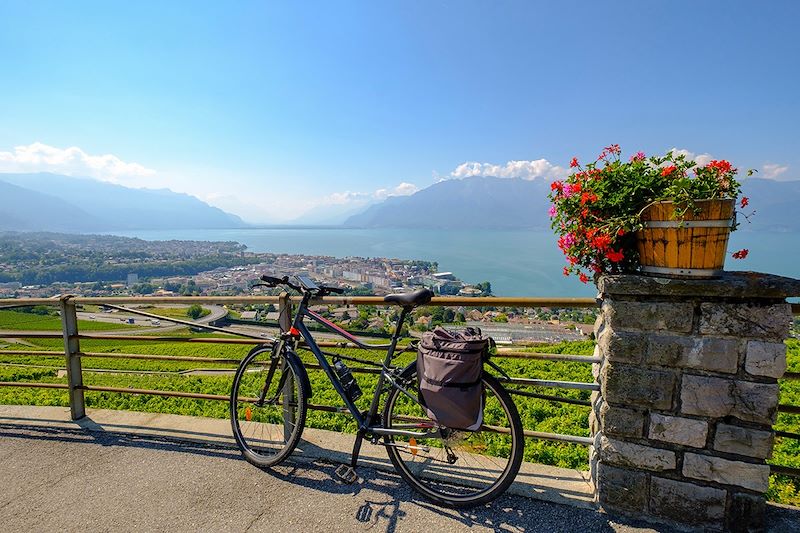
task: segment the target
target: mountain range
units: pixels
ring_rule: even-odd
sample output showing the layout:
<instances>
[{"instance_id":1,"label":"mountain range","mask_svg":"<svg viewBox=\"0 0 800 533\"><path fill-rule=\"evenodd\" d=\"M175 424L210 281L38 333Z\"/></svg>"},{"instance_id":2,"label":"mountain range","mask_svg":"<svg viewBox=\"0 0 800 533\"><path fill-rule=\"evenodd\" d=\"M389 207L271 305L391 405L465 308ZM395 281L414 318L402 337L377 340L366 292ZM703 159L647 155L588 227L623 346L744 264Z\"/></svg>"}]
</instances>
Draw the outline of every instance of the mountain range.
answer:
<instances>
[{"instance_id":1,"label":"mountain range","mask_svg":"<svg viewBox=\"0 0 800 533\"><path fill-rule=\"evenodd\" d=\"M163 229L234 229L251 227L239 217L207 204L192 196L163 189L135 189L96 180L48 173L0 174L0 230L72 232L76 233ZM295 223L337 225L352 228L506 229L549 228L548 217L550 182L542 179L531 180L476 176L462 179L444 180L408 196L394 196L356 212L322 213L318 219L305 217ZM744 181L743 194L750 198L750 207L757 212L748 221L740 218L741 229L757 231L800 231L800 217L794 216L800 202L800 180L788 181L749 178Z\"/></svg>"},{"instance_id":2,"label":"mountain range","mask_svg":"<svg viewBox=\"0 0 800 533\"><path fill-rule=\"evenodd\" d=\"M550 182L545 180L525 180L516 178L471 177L442 181L408 196L387 198L384 202L370 206L363 212L349 217L344 223L345 227L362 228L496 229L549 228L550 222L548 215ZM740 218L740 229L758 231L800 231L800 218L795 215L800 203L800 180L780 181L749 177L743 184L742 194L750 198L750 208L756 214L747 220Z\"/></svg>"},{"instance_id":3,"label":"mountain range","mask_svg":"<svg viewBox=\"0 0 800 533\"><path fill-rule=\"evenodd\" d=\"M0 174L0 230L87 232L151 229L209 229L240 228L248 226L239 217L211 206L192 196L163 189L135 189L96 180L49 173L6 174Z\"/></svg>"}]
</instances>

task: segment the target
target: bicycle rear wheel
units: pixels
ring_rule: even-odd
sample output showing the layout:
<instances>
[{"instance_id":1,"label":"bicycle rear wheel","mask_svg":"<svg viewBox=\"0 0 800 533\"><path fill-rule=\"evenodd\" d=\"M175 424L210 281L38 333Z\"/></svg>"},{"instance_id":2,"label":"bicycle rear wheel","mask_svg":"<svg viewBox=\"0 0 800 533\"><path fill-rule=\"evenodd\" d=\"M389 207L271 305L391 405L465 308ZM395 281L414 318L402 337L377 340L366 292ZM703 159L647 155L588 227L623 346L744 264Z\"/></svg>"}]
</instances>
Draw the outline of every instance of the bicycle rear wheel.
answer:
<instances>
[{"instance_id":1,"label":"bicycle rear wheel","mask_svg":"<svg viewBox=\"0 0 800 533\"><path fill-rule=\"evenodd\" d=\"M485 390L484 403L484 424L478 431L462 431L441 427L436 437L423 439L401 436L386 437L384 442L390 459L400 475L415 490L435 502L452 507L468 507L489 502L507 490L518 472L523 458L524 440L522 424L516 407L508 393L495 378L485 373L483 380ZM384 428L405 429L418 432L439 426L427 416L425 409L394 386L388 394L383 416ZM413 397L417 395L416 370L407 376L406 388Z\"/></svg>"},{"instance_id":2,"label":"bicycle rear wheel","mask_svg":"<svg viewBox=\"0 0 800 533\"><path fill-rule=\"evenodd\" d=\"M254 351L243 359L235 375L230 400L230 411L232 430L237 443L247 461L259 467L270 467L279 464L291 453L299 441L305 423L307 400L296 358L277 353L277 343L271 347Z\"/></svg>"}]
</instances>

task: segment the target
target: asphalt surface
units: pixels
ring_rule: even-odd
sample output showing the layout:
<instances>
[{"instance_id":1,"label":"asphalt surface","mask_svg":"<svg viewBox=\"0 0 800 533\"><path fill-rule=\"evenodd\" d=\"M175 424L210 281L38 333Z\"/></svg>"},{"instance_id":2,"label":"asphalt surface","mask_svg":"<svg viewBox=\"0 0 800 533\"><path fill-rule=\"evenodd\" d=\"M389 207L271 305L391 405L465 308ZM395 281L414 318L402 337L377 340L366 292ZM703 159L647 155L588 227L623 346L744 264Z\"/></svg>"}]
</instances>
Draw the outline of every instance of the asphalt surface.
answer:
<instances>
[{"instance_id":1,"label":"asphalt surface","mask_svg":"<svg viewBox=\"0 0 800 533\"><path fill-rule=\"evenodd\" d=\"M351 485L341 484L332 477L336 464L317 460L295 460L266 473L241 460L236 449L153 437L42 427L21 427L15 424L0 424L0 518L4 531L86 530L95 531L267 531L272 532L317 531L656 531L641 524L620 524L597 512L508 495L485 507L463 511L440 508L415 496L396 475L361 467L359 481Z\"/></svg>"},{"instance_id":2,"label":"asphalt surface","mask_svg":"<svg viewBox=\"0 0 800 533\"><path fill-rule=\"evenodd\" d=\"M666 526L613 518L597 511L506 494L491 504L467 510L453 510L435 506L413 493L396 474L360 465L358 481L352 485L342 484L333 477L337 463L315 457L295 457L270 471L262 471L248 464L228 445L190 441L163 436L49 426L6 417L0 423L0 527L4 531L261 531L274 532L319 531L442 532L461 531L528 532L636 532L671 531ZM769 506L768 531L800 531L800 510Z\"/></svg>"}]
</instances>

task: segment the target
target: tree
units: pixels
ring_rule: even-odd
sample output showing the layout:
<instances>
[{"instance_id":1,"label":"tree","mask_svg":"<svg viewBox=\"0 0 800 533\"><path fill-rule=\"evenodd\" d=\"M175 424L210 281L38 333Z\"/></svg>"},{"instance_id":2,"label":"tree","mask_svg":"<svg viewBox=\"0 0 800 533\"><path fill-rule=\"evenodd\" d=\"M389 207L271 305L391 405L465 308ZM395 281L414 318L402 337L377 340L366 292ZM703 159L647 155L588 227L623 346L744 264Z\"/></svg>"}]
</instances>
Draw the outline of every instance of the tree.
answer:
<instances>
[{"instance_id":1,"label":"tree","mask_svg":"<svg viewBox=\"0 0 800 533\"><path fill-rule=\"evenodd\" d=\"M492 319L493 322L506 323L508 322L508 316L504 313L499 313L497 316Z\"/></svg>"},{"instance_id":2,"label":"tree","mask_svg":"<svg viewBox=\"0 0 800 533\"><path fill-rule=\"evenodd\" d=\"M199 318L204 315L204 310L199 304L194 304L188 308L187 312L187 316L195 320Z\"/></svg>"},{"instance_id":3,"label":"tree","mask_svg":"<svg viewBox=\"0 0 800 533\"><path fill-rule=\"evenodd\" d=\"M491 283L488 281L484 281L482 282L477 284L476 287L477 288L481 291L483 295L491 295L492 293Z\"/></svg>"}]
</instances>

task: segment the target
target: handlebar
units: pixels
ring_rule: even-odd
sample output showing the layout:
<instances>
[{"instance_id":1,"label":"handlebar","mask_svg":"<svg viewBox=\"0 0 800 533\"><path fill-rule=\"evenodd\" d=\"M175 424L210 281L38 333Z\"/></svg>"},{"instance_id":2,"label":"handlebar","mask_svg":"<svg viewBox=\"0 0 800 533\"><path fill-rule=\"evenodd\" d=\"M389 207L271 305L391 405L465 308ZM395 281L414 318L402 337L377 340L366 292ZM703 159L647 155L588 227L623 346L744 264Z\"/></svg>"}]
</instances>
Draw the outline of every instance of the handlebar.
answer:
<instances>
[{"instance_id":1,"label":"handlebar","mask_svg":"<svg viewBox=\"0 0 800 533\"><path fill-rule=\"evenodd\" d=\"M344 289L336 287L322 286L311 288L304 287L302 284L296 284L291 282L289 276L284 276L281 278L274 277L266 275L263 275L259 278L266 283L262 284L257 284L253 286L260 286L275 287L279 285L283 285L302 293L303 292L314 292L316 296L324 296L327 294L344 294Z\"/></svg>"}]
</instances>

